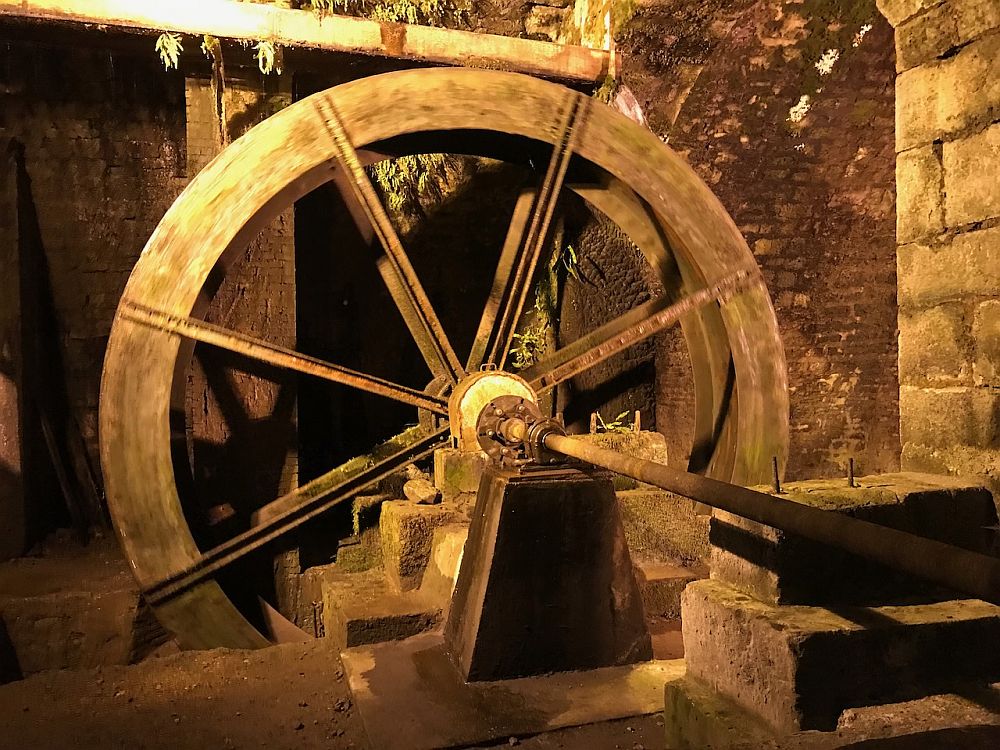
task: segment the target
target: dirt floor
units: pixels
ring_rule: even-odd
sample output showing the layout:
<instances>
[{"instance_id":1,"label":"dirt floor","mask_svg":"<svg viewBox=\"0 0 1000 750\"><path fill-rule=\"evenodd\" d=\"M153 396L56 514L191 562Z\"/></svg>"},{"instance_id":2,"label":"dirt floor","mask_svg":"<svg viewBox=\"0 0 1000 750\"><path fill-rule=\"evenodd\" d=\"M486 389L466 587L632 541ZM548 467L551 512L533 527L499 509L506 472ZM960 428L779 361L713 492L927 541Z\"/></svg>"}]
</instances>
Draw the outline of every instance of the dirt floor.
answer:
<instances>
[{"instance_id":1,"label":"dirt floor","mask_svg":"<svg viewBox=\"0 0 1000 750\"><path fill-rule=\"evenodd\" d=\"M125 749L281 748L338 750L369 747L359 718L351 701L339 658L323 640L304 644L289 644L258 651L213 651L180 653L151 659L133 666L43 673L0 687L0 750L35 748ZM564 730L528 738L510 738L495 745L543 749L660 750L664 747L662 720L658 715Z\"/></svg>"}]
</instances>

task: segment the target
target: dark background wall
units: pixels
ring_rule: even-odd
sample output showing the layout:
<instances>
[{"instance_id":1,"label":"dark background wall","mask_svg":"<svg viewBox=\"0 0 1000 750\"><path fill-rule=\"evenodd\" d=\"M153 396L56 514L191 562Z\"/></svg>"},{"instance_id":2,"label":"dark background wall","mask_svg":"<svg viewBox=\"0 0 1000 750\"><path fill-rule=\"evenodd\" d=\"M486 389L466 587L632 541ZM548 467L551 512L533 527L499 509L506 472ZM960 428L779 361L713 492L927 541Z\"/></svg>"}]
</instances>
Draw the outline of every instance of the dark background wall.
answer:
<instances>
[{"instance_id":1,"label":"dark background wall","mask_svg":"<svg viewBox=\"0 0 1000 750\"><path fill-rule=\"evenodd\" d=\"M687 157L731 212L762 265L776 305L789 363L792 410L791 476L838 474L849 455L868 473L898 466L893 158L893 50L890 30L869 2L671 1L644 6L617 33L623 81L634 94L652 129ZM22 143L55 316L49 336L62 361L66 401L95 467L100 370L113 312L135 259L164 212L213 147L204 140L212 126L191 105L203 95L186 86L184 73L163 70L147 39L102 47L83 46L82 34L55 41L24 38L15 30L0 30L0 134ZM576 382L573 416L583 422L592 408L612 417L622 408L642 408L671 442L671 462L685 464L691 405L681 341L667 334L656 345L630 354L613 370ZM566 296L580 311L564 321L567 330L599 323L602 315L649 292L627 242L599 223L584 223L574 236L583 271L596 283ZM313 246L313 261L323 249L321 235L306 239L289 214L259 248L266 265L262 288L237 275L222 292L228 307L214 319L247 330L278 314L280 343L291 343L304 329L287 294L278 311L269 299L268 280L287 288L296 270L281 265L294 239L296 256ZM427 251L426 272L448 282L447 266L434 260L467 228L462 198L453 196L436 224L413 236ZM289 88L267 92L268 82L234 89L232 108L242 120L233 135L290 99ZM264 394L247 419L262 433L277 392L252 372L230 379L244 404L248 393ZM197 421L208 438L204 456L232 436L221 401L205 396ZM487 172L468 182L473 209L495 192L521 182ZM503 31L512 14L488 4L473 20L479 30ZM829 76L819 76L813 65L827 48L842 50ZM812 90L813 107L799 124L788 123L789 109ZM333 288L309 302L318 309L348 297ZM204 79L208 65L194 52L182 62ZM854 29L869 17L873 26L858 47L851 46ZM295 461L274 467L282 485L294 478ZM454 260L463 267L482 251L469 244ZM823 6L837 11L820 25L809 21ZM296 417L283 400L279 432ZM205 377L194 372L193 388L208 394ZM322 207L309 221L319 228L329 216ZM352 61L349 78L373 71ZM355 288L352 305L372 302Z\"/></svg>"},{"instance_id":2,"label":"dark background wall","mask_svg":"<svg viewBox=\"0 0 1000 750\"><path fill-rule=\"evenodd\" d=\"M791 409L790 477L837 476L852 456L865 473L897 469L899 462L894 181L894 56L892 31L871 2L681 2L647 5L618 33L625 84L633 91L652 129L688 160L727 208L745 236L763 270L776 308L788 363ZM663 338L658 362L657 425L668 436L690 429L690 406L679 336ZM815 65L829 48L840 53L829 74L822 75ZM812 107L800 122L790 122L789 112L808 93ZM855 47L856 32L867 23L871 27Z\"/></svg>"},{"instance_id":3,"label":"dark background wall","mask_svg":"<svg viewBox=\"0 0 1000 750\"><path fill-rule=\"evenodd\" d=\"M155 55L127 56L105 50L20 42L12 31L0 36L0 132L21 142L56 312L57 330L36 333L55 336L63 359L68 396L92 456L96 460L97 407L100 367L113 313L135 260L158 221L185 183L184 82L181 75L165 75Z\"/></svg>"}]
</instances>

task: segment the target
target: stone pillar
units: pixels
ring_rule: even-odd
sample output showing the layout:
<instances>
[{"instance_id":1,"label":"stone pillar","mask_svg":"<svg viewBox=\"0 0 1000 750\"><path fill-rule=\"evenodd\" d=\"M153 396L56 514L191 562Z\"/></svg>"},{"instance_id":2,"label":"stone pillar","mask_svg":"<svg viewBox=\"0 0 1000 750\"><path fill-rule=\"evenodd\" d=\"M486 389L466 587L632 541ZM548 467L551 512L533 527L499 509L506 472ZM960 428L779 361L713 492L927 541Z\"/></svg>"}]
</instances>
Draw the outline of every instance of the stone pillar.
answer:
<instances>
[{"instance_id":1,"label":"stone pillar","mask_svg":"<svg viewBox=\"0 0 1000 750\"><path fill-rule=\"evenodd\" d=\"M1000 4L992 0L878 0L879 8L895 28L897 60L896 111L900 414L903 468L941 473L984 476L995 495L1000 488L1000 123L996 122L1000 104Z\"/></svg>"},{"instance_id":2,"label":"stone pillar","mask_svg":"<svg viewBox=\"0 0 1000 750\"><path fill-rule=\"evenodd\" d=\"M0 142L0 561L21 555L27 542L25 492L22 477L22 334L20 292L21 282L18 228L17 143L12 140Z\"/></svg>"}]
</instances>

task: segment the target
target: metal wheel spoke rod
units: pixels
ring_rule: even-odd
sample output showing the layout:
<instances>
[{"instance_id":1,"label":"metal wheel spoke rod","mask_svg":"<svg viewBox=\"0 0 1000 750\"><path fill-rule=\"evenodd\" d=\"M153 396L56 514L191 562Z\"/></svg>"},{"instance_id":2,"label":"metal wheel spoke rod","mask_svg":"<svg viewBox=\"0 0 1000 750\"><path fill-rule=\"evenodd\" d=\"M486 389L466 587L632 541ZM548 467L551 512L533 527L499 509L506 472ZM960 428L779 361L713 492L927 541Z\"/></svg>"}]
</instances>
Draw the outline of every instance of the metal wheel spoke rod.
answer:
<instances>
[{"instance_id":1,"label":"metal wheel spoke rod","mask_svg":"<svg viewBox=\"0 0 1000 750\"><path fill-rule=\"evenodd\" d=\"M684 316L706 305L724 301L731 296L763 282L757 269L738 270L707 288L698 290L671 305L667 297L656 298L607 323L586 336L559 350L551 357L520 373L537 393L544 392L675 324Z\"/></svg>"},{"instance_id":2,"label":"metal wheel spoke rod","mask_svg":"<svg viewBox=\"0 0 1000 750\"><path fill-rule=\"evenodd\" d=\"M414 389L293 351L284 347L190 317L174 315L146 307L126 300L122 307L122 315L127 320L236 353L281 368L291 370L352 387L443 415L447 414L446 401Z\"/></svg>"},{"instance_id":3,"label":"metal wheel spoke rod","mask_svg":"<svg viewBox=\"0 0 1000 750\"><path fill-rule=\"evenodd\" d=\"M355 198L366 214L384 252L377 262L378 269L433 375L446 377L453 383L458 381L465 373L418 278L387 213L363 167L341 119L332 102L321 98L316 105L316 112L330 136L337 150L337 159L347 178Z\"/></svg>"},{"instance_id":4,"label":"metal wheel spoke rod","mask_svg":"<svg viewBox=\"0 0 1000 750\"><path fill-rule=\"evenodd\" d=\"M330 471L274 501L261 510L276 506L281 509L250 529L204 553L189 565L144 588L143 593L147 600L154 605L176 596L208 578L221 569L320 515L404 466L428 456L446 440L450 428L443 428L411 442L372 466L344 477L342 466Z\"/></svg>"},{"instance_id":5,"label":"metal wheel spoke rod","mask_svg":"<svg viewBox=\"0 0 1000 750\"><path fill-rule=\"evenodd\" d=\"M533 193L530 214L525 216L526 194L522 193L516 206L493 286L481 320L476 342L469 359L470 366L486 361L502 370L526 300L537 263L545 244L554 211L576 143L580 139L589 106L589 99L574 92L568 96L565 114L559 125L553 151L540 187Z\"/></svg>"}]
</instances>

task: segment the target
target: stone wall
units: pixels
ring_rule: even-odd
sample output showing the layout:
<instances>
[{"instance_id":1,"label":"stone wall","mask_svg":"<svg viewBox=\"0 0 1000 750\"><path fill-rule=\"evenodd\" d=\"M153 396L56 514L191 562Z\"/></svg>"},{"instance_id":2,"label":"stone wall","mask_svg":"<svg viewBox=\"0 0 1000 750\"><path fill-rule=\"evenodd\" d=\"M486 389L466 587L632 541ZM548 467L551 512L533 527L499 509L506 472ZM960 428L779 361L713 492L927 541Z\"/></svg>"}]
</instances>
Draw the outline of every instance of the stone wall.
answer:
<instances>
[{"instance_id":1,"label":"stone wall","mask_svg":"<svg viewBox=\"0 0 1000 750\"><path fill-rule=\"evenodd\" d=\"M898 196L899 353L902 460L904 468L985 477L994 491L1000 490L1000 5L994 0L879 0L879 7L896 29L897 68L896 173Z\"/></svg>"},{"instance_id":2,"label":"stone wall","mask_svg":"<svg viewBox=\"0 0 1000 750\"><path fill-rule=\"evenodd\" d=\"M865 474L898 469L899 448L897 399L893 147L893 51L891 30L871 1L830 2L765 0L722 1L663 0L642 6L617 35L624 84L630 89L650 128L685 157L725 205L749 243L764 274L775 306L788 364L791 411L789 479L842 475L851 456ZM677 332L661 340L657 368L657 428L669 437L671 460L681 460L691 426L691 395L683 340Z\"/></svg>"},{"instance_id":3,"label":"stone wall","mask_svg":"<svg viewBox=\"0 0 1000 750\"><path fill-rule=\"evenodd\" d=\"M93 467L98 468L97 416L101 370L112 318L135 261L158 222L184 186L221 148L209 80L164 70L150 43L137 47L113 39L107 47L90 46L95 40L79 35L53 44L18 38L14 29L0 33L0 135L22 145L33 213L37 216L37 276L30 288L52 293L52 328L27 332L44 338L42 361L47 371L37 384L66 391L65 406L78 426ZM233 497L264 503L296 482L294 456L285 452L294 442L294 381L282 388L275 374L199 346L189 379L190 403L189 421L200 490L210 515ZM250 252L219 289L208 317L214 322L261 335L283 345L294 345L294 270L291 215L288 211L251 244ZM289 78L230 77L226 89L229 137L234 138L290 102ZM51 474L44 445L26 465L28 478ZM27 502L58 508L61 501L58 486L47 486ZM202 365L207 360L219 365L211 383ZM187 70L205 74L206 63L188 61ZM266 451L281 440L278 458ZM48 518L48 527L66 522L66 518Z\"/></svg>"},{"instance_id":4,"label":"stone wall","mask_svg":"<svg viewBox=\"0 0 1000 750\"><path fill-rule=\"evenodd\" d=\"M59 444L84 444L93 468L97 467L97 410L102 359L113 315L132 265L157 222L184 184L183 77L164 73L155 55L137 56L90 47L28 41L19 30L0 28L0 136L16 140L24 155L23 211L30 220L28 242L21 241L23 279L21 287L32 292L23 302L34 310L30 324L25 323L23 347L38 361L25 383L36 390L30 397L33 407L43 397L54 411L50 415ZM25 441L33 435L40 446L23 465L33 513L57 514L63 499L51 471L49 455L35 417L21 422ZM65 520L51 517L39 520L39 534Z\"/></svg>"}]
</instances>

